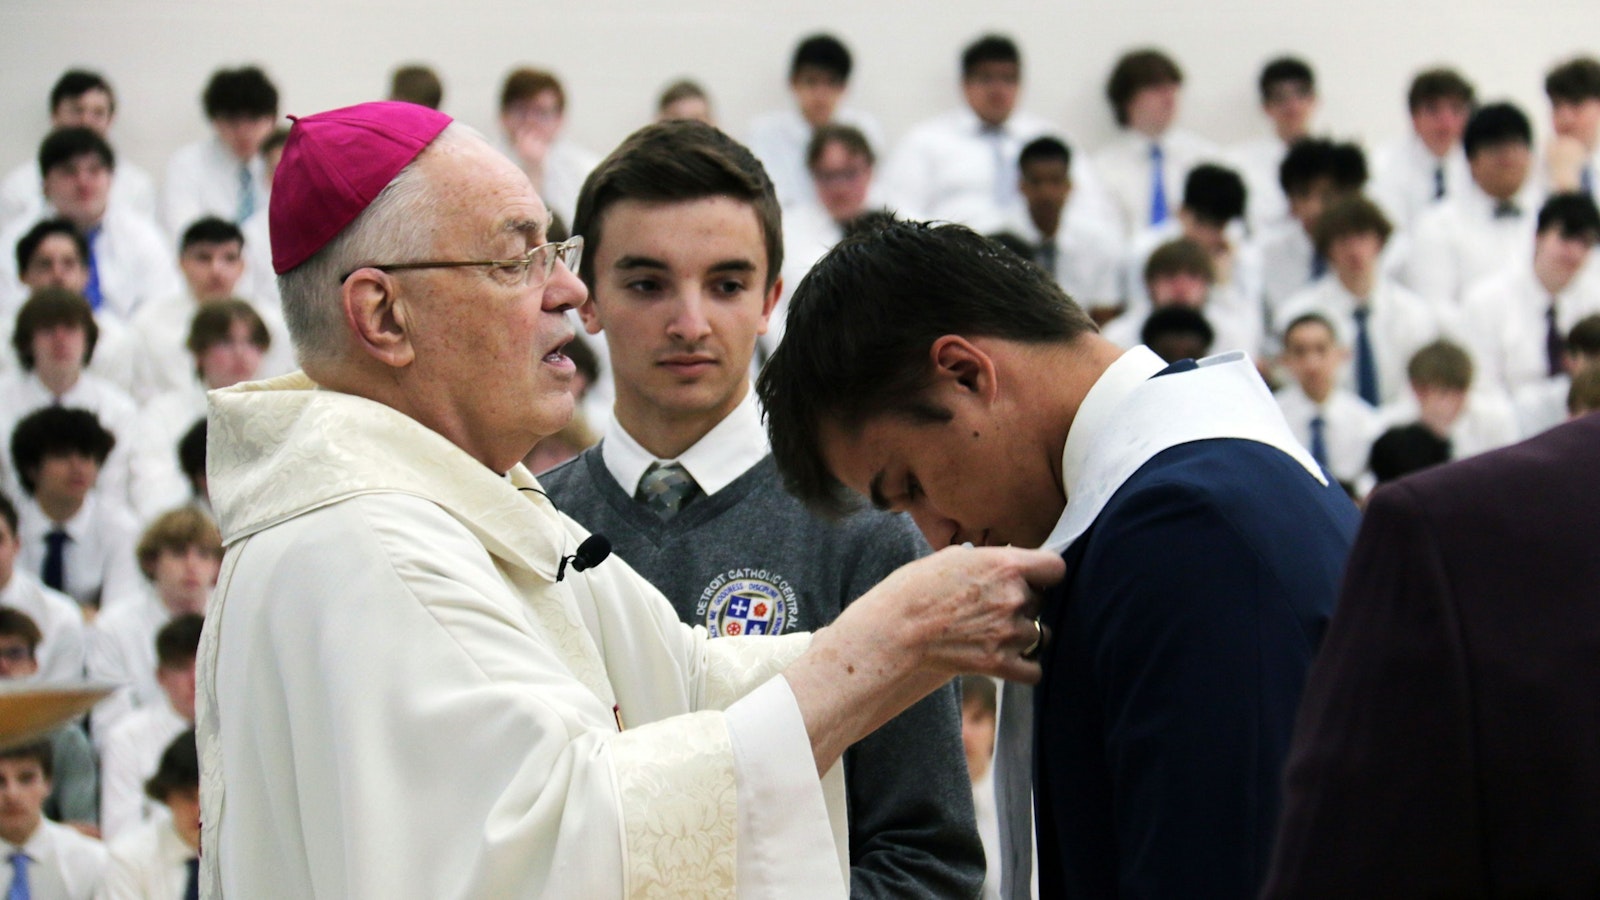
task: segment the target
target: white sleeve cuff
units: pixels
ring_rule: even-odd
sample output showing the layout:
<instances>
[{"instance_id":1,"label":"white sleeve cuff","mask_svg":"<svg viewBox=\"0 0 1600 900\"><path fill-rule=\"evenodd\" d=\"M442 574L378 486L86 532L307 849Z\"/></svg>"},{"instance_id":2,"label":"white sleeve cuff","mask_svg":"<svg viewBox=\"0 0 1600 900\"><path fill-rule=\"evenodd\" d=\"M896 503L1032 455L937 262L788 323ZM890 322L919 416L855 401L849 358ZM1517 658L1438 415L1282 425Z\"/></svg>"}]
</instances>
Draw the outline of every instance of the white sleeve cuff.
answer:
<instances>
[{"instance_id":1,"label":"white sleeve cuff","mask_svg":"<svg viewBox=\"0 0 1600 900\"><path fill-rule=\"evenodd\" d=\"M797 702L785 677L775 676L729 707L725 714L734 760L737 790L737 879L740 897L798 896L797 888L807 896L846 896L848 889L848 849L839 764L826 777L836 789L827 791L816 775L816 762Z\"/></svg>"}]
</instances>

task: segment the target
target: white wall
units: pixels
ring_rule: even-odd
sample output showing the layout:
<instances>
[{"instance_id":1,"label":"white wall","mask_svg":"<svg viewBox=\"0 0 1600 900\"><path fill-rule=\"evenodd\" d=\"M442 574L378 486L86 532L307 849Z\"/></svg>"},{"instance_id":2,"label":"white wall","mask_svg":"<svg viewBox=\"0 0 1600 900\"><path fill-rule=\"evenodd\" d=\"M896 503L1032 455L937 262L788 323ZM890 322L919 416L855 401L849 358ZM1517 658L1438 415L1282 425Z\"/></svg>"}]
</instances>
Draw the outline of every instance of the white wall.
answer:
<instances>
[{"instance_id":1,"label":"white wall","mask_svg":"<svg viewBox=\"0 0 1600 900\"><path fill-rule=\"evenodd\" d=\"M171 150L205 132L198 94L212 69L252 61L264 66L280 87L284 113L306 113L377 97L393 65L416 59L433 64L446 81L446 110L469 123L490 131L499 82L509 67L530 62L555 69L569 86L569 131L602 153L648 118L658 88L680 74L697 77L712 91L722 123L737 135L751 115L784 102L787 59L798 36L823 28L850 44L857 59L851 102L879 113L893 140L915 121L956 102L958 50L976 34L993 28L1016 36L1024 52L1025 106L1063 123L1076 143L1092 146L1112 132L1111 120L1101 95L1105 73L1120 51L1140 43L1165 46L1187 70L1185 124L1223 142L1242 139L1261 127L1253 82L1263 60L1285 50L1303 54L1319 71L1326 128L1342 136L1379 141L1405 128L1403 93L1412 72L1441 60L1457 64L1487 99L1508 97L1521 103L1543 131L1546 113L1541 80L1550 63L1580 50L1600 51L1600 0L1340 0L1331 3L1306 0L988 0L984 2L625 0L556 3L499 0L0 0L0 168L32 157L47 125L47 90L62 70L75 64L101 69L118 88L122 107L112 135L119 152L159 175Z\"/></svg>"}]
</instances>

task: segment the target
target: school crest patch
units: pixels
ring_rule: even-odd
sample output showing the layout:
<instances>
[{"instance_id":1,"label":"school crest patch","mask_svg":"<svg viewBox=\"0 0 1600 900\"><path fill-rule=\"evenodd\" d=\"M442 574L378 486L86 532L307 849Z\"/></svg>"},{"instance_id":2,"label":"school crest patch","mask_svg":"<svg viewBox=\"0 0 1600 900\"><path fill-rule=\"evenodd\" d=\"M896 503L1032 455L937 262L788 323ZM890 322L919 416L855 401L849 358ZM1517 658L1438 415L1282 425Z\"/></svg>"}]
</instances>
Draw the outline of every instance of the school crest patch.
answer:
<instances>
[{"instance_id":1,"label":"school crest patch","mask_svg":"<svg viewBox=\"0 0 1600 900\"><path fill-rule=\"evenodd\" d=\"M797 618L797 595L791 584L779 574L766 569L741 568L727 571L714 578L703 591L697 605L697 615L713 637L768 634L775 635L784 633Z\"/></svg>"}]
</instances>

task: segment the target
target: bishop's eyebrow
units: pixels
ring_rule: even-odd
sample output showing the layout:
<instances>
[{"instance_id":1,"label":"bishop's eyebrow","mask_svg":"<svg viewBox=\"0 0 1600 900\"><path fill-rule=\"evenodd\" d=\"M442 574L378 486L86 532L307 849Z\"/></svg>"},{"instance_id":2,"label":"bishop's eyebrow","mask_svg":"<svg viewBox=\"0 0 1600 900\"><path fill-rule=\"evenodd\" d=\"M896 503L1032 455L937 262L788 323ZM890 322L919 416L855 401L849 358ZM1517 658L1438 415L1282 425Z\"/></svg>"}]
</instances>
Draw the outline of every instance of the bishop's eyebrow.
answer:
<instances>
[{"instance_id":1,"label":"bishop's eyebrow","mask_svg":"<svg viewBox=\"0 0 1600 900\"><path fill-rule=\"evenodd\" d=\"M510 234L527 239L530 246L542 243L549 226L550 219L547 215L544 219L516 219L507 221L501 229L502 233Z\"/></svg>"}]
</instances>

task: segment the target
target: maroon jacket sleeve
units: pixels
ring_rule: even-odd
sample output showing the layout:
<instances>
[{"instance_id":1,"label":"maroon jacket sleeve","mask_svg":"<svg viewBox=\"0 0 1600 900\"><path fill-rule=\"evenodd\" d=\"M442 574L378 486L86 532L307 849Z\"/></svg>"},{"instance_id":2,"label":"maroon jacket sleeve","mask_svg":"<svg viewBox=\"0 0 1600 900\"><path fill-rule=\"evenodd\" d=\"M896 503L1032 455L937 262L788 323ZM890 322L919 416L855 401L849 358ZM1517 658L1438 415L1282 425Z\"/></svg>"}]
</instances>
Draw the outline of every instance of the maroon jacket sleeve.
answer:
<instances>
[{"instance_id":1,"label":"maroon jacket sleeve","mask_svg":"<svg viewBox=\"0 0 1600 900\"><path fill-rule=\"evenodd\" d=\"M1465 895L1478 893L1484 884L1481 808L1476 788L1471 684L1452 586L1435 539L1437 526L1409 484L1400 483L1375 493L1353 549L1339 605L1309 679L1287 766L1284 812L1264 896L1290 898Z\"/></svg>"}]
</instances>

